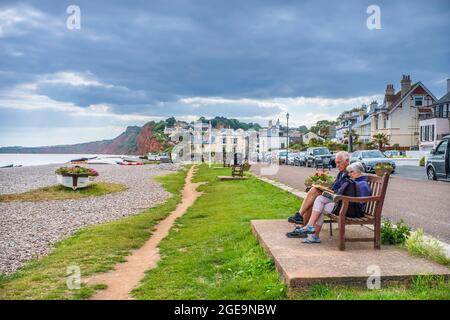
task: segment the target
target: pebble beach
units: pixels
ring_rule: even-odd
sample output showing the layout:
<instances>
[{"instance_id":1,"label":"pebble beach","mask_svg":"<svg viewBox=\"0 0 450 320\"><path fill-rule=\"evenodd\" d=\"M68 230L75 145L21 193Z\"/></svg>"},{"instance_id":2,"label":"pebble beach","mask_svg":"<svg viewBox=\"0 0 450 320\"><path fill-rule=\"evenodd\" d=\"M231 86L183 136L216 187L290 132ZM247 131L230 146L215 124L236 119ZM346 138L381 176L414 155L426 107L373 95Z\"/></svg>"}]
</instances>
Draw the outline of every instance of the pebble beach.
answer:
<instances>
[{"instance_id":1,"label":"pebble beach","mask_svg":"<svg viewBox=\"0 0 450 320\"><path fill-rule=\"evenodd\" d=\"M98 181L121 183L127 186L128 190L103 196L69 200L57 200L37 202L0 202L0 274L6 275L16 272L29 260L49 253L54 243L69 236L82 227L103 223L136 214L165 201L171 195L151 178L180 170L177 164L161 164L159 165L129 166L105 165L89 165L99 172ZM54 171L61 165L43 165L39 166L8 168L0 169L0 194L7 194L18 193L56 184L56 178Z\"/></svg>"}]
</instances>

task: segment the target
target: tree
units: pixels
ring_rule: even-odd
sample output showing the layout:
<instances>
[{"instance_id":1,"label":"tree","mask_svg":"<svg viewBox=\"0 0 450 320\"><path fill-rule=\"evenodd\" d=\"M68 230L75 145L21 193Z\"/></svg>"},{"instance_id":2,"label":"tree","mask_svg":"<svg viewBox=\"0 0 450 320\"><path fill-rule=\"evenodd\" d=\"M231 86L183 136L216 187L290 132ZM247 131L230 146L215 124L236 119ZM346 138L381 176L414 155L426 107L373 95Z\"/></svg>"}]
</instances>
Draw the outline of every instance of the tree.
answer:
<instances>
[{"instance_id":1,"label":"tree","mask_svg":"<svg viewBox=\"0 0 450 320\"><path fill-rule=\"evenodd\" d=\"M309 132L308 128L304 125L300 125L302 126L299 126L298 131L301 133L305 134Z\"/></svg>"},{"instance_id":2,"label":"tree","mask_svg":"<svg viewBox=\"0 0 450 320\"><path fill-rule=\"evenodd\" d=\"M372 142L377 146L379 150L383 150L385 146L385 145L389 145L389 139L387 135L383 133L376 133L372 138Z\"/></svg>"},{"instance_id":3,"label":"tree","mask_svg":"<svg viewBox=\"0 0 450 320\"><path fill-rule=\"evenodd\" d=\"M167 119L166 118L165 122L168 128L169 127L173 127L175 125L176 121L177 120L173 117L171 117Z\"/></svg>"},{"instance_id":4,"label":"tree","mask_svg":"<svg viewBox=\"0 0 450 320\"><path fill-rule=\"evenodd\" d=\"M351 134L351 136L353 141L356 141L358 138L358 134L354 131L356 130L352 129L351 130L349 134L349 130L345 131L344 134L344 138L347 138L348 139Z\"/></svg>"}]
</instances>

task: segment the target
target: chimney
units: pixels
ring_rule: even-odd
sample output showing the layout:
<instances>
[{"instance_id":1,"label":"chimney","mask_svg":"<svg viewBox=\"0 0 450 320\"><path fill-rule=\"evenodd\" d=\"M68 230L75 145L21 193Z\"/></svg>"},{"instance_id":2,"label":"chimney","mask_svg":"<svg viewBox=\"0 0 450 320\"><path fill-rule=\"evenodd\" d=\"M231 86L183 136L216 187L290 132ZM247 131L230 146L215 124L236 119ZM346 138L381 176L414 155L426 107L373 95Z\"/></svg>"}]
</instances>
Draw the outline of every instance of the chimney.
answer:
<instances>
[{"instance_id":1,"label":"chimney","mask_svg":"<svg viewBox=\"0 0 450 320\"><path fill-rule=\"evenodd\" d=\"M268 123L269 128L272 127L272 120L269 120L269 125Z\"/></svg>"},{"instance_id":2,"label":"chimney","mask_svg":"<svg viewBox=\"0 0 450 320\"><path fill-rule=\"evenodd\" d=\"M401 97L402 97L408 92L411 87L411 84L410 75L403 75L401 82Z\"/></svg>"},{"instance_id":3,"label":"chimney","mask_svg":"<svg viewBox=\"0 0 450 320\"><path fill-rule=\"evenodd\" d=\"M450 91L450 79L447 79L447 93L449 93Z\"/></svg>"},{"instance_id":4,"label":"chimney","mask_svg":"<svg viewBox=\"0 0 450 320\"><path fill-rule=\"evenodd\" d=\"M395 96L395 92L394 85L392 84L388 84L385 91L384 104L385 102L386 107L389 107L392 102L392 97Z\"/></svg>"},{"instance_id":5,"label":"chimney","mask_svg":"<svg viewBox=\"0 0 450 320\"><path fill-rule=\"evenodd\" d=\"M378 106L377 100L376 102L375 100L371 102L370 107L370 111L374 111Z\"/></svg>"}]
</instances>

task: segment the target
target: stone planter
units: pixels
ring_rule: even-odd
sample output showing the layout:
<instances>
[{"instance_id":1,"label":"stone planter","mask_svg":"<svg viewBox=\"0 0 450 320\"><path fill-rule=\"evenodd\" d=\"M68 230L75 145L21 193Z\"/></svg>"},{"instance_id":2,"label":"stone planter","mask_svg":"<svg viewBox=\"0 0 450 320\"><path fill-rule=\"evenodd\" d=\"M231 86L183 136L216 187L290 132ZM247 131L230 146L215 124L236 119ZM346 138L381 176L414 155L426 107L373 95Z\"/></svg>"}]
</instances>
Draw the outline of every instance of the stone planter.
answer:
<instances>
[{"instance_id":1,"label":"stone planter","mask_svg":"<svg viewBox=\"0 0 450 320\"><path fill-rule=\"evenodd\" d=\"M84 188L88 186L94 182L95 178L94 176L80 175L61 175L57 174L57 182L61 184L66 187L71 188L74 190L81 188Z\"/></svg>"}]
</instances>

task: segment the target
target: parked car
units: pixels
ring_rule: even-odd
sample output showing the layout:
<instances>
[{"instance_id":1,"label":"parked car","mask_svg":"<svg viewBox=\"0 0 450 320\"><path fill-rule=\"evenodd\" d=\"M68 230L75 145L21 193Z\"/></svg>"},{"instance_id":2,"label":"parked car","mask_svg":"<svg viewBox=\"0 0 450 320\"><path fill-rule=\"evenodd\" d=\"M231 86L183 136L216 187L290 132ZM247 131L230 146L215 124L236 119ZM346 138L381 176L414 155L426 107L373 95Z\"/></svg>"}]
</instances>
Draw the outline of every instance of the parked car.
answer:
<instances>
[{"instance_id":1,"label":"parked car","mask_svg":"<svg viewBox=\"0 0 450 320\"><path fill-rule=\"evenodd\" d=\"M395 162L387 157L379 150L365 150L363 151L354 151L351 155L350 163L361 162L364 168L367 173L375 172L374 168L377 163L390 163L393 168L392 174L395 172Z\"/></svg>"},{"instance_id":2,"label":"parked car","mask_svg":"<svg viewBox=\"0 0 450 320\"><path fill-rule=\"evenodd\" d=\"M302 151L297 154L294 159L294 165L297 166L306 166L306 151Z\"/></svg>"},{"instance_id":3,"label":"parked car","mask_svg":"<svg viewBox=\"0 0 450 320\"><path fill-rule=\"evenodd\" d=\"M391 158L395 156L400 156L401 154L401 152L397 150L388 150L383 153L388 157Z\"/></svg>"},{"instance_id":4,"label":"parked car","mask_svg":"<svg viewBox=\"0 0 450 320\"><path fill-rule=\"evenodd\" d=\"M160 159L158 154L148 154L148 156L147 157L149 161L159 161Z\"/></svg>"},{"instance_id":5,"label":"parked car","mask_svg":"<svg viewBox=\"0 0 450 320\"><path fill-rule=\"evenodd\" d=\"M170 163L171 161L170 156L166 153L161 153L157 156L159 156L159 161L162 163Z\"/></svg>"},{"instance_id":6,"label":"parked car","mask_svg":"<svg viewBox=\"0 0 450 320\"><path fill-rule=\"evenodd\" d=\"M435 149L431 150L430 154L427 159L426 164L426 170L428 179L433 180L437 180L437 179L450 181L450 135L446 135L442 140Z\"/></svg>"},{"instance_id":7,"label":"parked car","mask_svg":"<svg viewBox=\"0 0 450 320\"><path fill-rule=\"evenodd\" d=\"M288 156L288 163L286 164L290 165L294 165L294 161L296 156L297 156L297 153L289 153Z\"/></svg>"},{"instance_id":8,"label":"parked car","mask_svg":"<svg viewBox=\"0 0 450 320\"><path fill-rule=\"evenodd\" d=\"M306 166L309 167L313 167L317 168L320 167L327 168L331 168L331 158L332 156L328 148L324 147L315 147L311 148L308 148L306 152Z\"/></svg>"}]
</instances>

